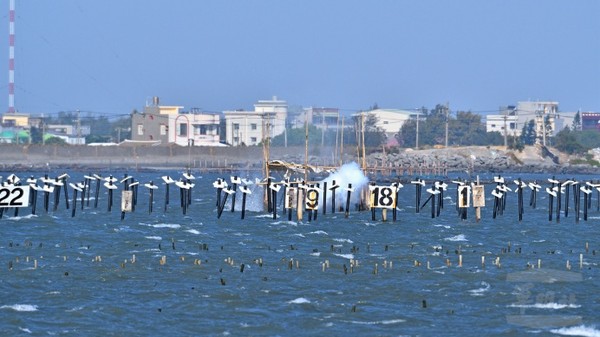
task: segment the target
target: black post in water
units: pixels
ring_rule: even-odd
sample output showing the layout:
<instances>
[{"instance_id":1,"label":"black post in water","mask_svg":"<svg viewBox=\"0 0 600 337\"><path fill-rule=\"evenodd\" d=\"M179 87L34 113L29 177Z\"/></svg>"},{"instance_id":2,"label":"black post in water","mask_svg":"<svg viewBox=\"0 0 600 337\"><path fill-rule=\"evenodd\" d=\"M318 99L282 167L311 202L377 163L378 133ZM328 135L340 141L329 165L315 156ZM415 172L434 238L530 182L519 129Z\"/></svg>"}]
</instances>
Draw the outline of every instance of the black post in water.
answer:
<instances>
[{"instance_id":1,"label":"black post in water","mask_svg":"<svg viewBox=\"0 0 600 337\"><path fill-rule=\"evenodd\" d=\"M56 212L58 207L61 195L60 196L62 182L57 178L55 180L54 187L55 185L54 198L54 204L53 211Z\"/></svg>"},{"instance_id":2,"label":"black post in water","mask_svg":"<svg viewBox=\"0 0 600 337\"><path fill-rule=\"evenodd\" d=\"M332 214L335 214L336 210L336 190L339 186L336 185L336 181L334 180L332 180L332 188L331 186L332 191L331 195L332 203L331 210Z\"/></svg>"},{"instance_id":3,"label":"black post in water","mask_svg":"<svg viewBox=\"0 0 600 337\"><path fill-rule=\"evenodd\" d=\"M77 206L76 208L77 196L77 189L74 188L73 196L73 200L72 215L70 216L75 217ZM66 190L66 185L65 188Z\"/></svg>"},{"instance_id":4,"label":"black post in water","mask_svg":"<svg viewBox=\"0 0 600 337\"><path fill-rule=\"evenodd\" d=\"M322 203L323 215L327 214L326 213L327 205L327 183L325 180L323 183L323 192Z\"/></svg>"},{"instance_id":5,"label":"black post in water","mask_svg":"<svg viewBox=\"0 0 600 337\"><path fill-rule=\"evenodd\" d=\"M524 209L523 204L523 189L524 185L521 179L522 178L518 178L518 220L521 221L522 221Z\"/></svg>"},{"instance_id":6,"label":"black post in water","mask_svg":"<svg viewBox=\"0 0 600 337\"><path fill-rule=\"evenodd\" d=\"M69 198L67 184L66 178L67 180L67 175L65 174L61 179L61 181L64 187L64 194L66 209L69 209L70 205L69 204Z\"/></svg>"},{"instance_id":7,"label":"black post in water","mask_svg":"<svg viewBox=\"0 0 600 337\"><path fill-rule=\"evenodd\" d=\"M246 202L247 193L249 192L249 188L243 186L240 188L242 192L242 206L241 215L241 219L243 219L245 218Z\"/></svg>"},{"instance_id":8,"label":"black post in water","mask_svg":"<svg viewBox=\"0 0 600 337\"><path fill-rule=\"evenodd\" d=\"M349 216L350 202L352 190L352 185L350 182L348 185L347 191L347 195L345 211L345 217L347 218Z\"/></svg>"},{"instance_id":9,"label":"black post in water","mask_svg":"<svg viewBox=\"0 0 600 337\"><path fill-rule=\"evenodd\" d=\"M32 193L31 202L32 205L31 214L36 214L37 195L38 191L37 188L32 188L31 193Z\"/></svg>"},{"instance_id":10,"label":"black post in water","mask_svg":"<svg viewBox=\"0 0 600 337\"><path fill-rule=\"evenodd\" d=\"M584 221L587 221L588 217L588 205L589 193L593 192L590 190L589 192L586 188L586 190L582 192L584 192L584 204L583 217Z\"/></svg>"},{"instance_id":11,"label":"black post in water","mask_svg":"<svg viewBox=\"0 0 600 337\"><path fill-rule=\"evenodd\" d=\"M570 189L568 185L566 185L565 188L565 201L564 216L567 217L568 217L569 209L569 194Z\"/></svg>"},{"instance_id":12,"label":"black post in water","mask_svg":"<svg viewBox=\"0 0 600 337\"><path fill-rule=\"evenodd\" d=\"M234 193L237 191L238 176L234 176L233 179L231 179ZM231 212L234 212L235 208L236 199L234 194L234 195L231 202Z\"/></svg>"},{"instance_id":13,"label":"black post in water","mask_svg":"<svg viewBox=\"0 0 600 337\"><path fill-rule=\"evenodd\" d=\"M557 190L556 195L557 193L556 204L556 222L560 222L560 216L562 205L562 187L560 182L558 182L557 185Z\"/></svg>"},{"instance_id":14,"label":"black post in water","mask_svg":"<svg viewBox=\"0 0 600 337\"><path fill-rule=\"evenodd\" d=\"M397 210L398 202L399 198L400 182L396 182L398 183L395 183L395 200L393 204L393 209L392 211L393 219L394 223L397 219Z\"/></svg>"},{"instance_id":15,"label":"black post in water","mask_svg":"<svg viewBox=\"0 0 600 337\"><path fill-rule=\"evenodd\" d=\"M272 199L272 211L273 219L276 219L277 217L277 192L275 189L271 189Z\"/></svg>"},{"instance_id":16,"label":"black post in water","mask_svg":"<svg viewBox=\"0 0 600 337\"><path fill-rule=\"evenodd\" d=\"M100 182L101 178L97 176L96 179L95 199L94 202L94 208L97 208L98 204L99 194L100 186Z\"/></svg>"},{"instance_id":17,"label":"black post in water","mask_svg":"<svg viewBox=\"0 0 600 337\"><path fill-rule=\"evenodd\" d=\"M218 210L217 217L220 218L225 206L229 193L228 191L224 191L227 192L224 194L222 202L220 202L220 208Z\"/></svg>"},{"instance_id":18,"label":"black post in water","mask_svg":"<svg viewBox=\"0 0 600 337\"><path fill-rule=\"evenodd\" d=\"M268 178L267 180L267 184L265 188L267 192L267 212L272 212L272 193L269 192L269 191L271 184L271 178Z\"/></svg>"}]
</instances>

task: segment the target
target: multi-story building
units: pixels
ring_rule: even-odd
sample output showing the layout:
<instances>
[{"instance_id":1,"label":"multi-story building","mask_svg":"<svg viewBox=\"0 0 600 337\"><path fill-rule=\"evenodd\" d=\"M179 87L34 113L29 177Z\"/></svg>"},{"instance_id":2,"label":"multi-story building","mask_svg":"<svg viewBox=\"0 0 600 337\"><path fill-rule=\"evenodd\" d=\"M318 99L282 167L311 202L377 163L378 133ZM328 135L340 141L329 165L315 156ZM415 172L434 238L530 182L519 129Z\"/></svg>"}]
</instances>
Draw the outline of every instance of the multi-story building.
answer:
<instances>
[{"instance_id":1,"label":"multi-story building","mask_svg":"<svg viewBox=\"0 0 600 337\"><path fill-rule=\"evenodd\" d=\"M500 107L500 114L496 115L486 115L486 132L499 132L503 136L521 136L522 126L518 128L519 117L517 114L515 106L509 106L505 107Z\"/></svg>"},{"instance_id":2,"label":"multi-story building","mask_svg":"<svg viewBox=\"0 0 600 337\"><path fill-rule=\"evenodd\" d=\"M159 104L159 99L155 97L152 103L144 108L143 113L134 113L132 116L132 131L131 133L133 141L150 141L163 144L175 144L183 146L216 146L220 145L219 138L219 129L220 119L219 114L213 113L204 113L200 111L194 110L190 112L182 112L183 106L164 106Z\"/></svg>"},{"instance_id":3,"label":"multi-story building","mask_svg":"<svg viewBox=\"0 0 600 337\"><path fill-rule=\"evenodd\" d=\"M225 143L233 146L244 145L250 146L257 145L264 139L268 137L271 138L284 133L286 127L288 106L286 100L278 100L276 96L271 100L259 100L254 106L254 111L239 110L229 111L223 111L226 127Z\"/></svg>"}]
</instances>

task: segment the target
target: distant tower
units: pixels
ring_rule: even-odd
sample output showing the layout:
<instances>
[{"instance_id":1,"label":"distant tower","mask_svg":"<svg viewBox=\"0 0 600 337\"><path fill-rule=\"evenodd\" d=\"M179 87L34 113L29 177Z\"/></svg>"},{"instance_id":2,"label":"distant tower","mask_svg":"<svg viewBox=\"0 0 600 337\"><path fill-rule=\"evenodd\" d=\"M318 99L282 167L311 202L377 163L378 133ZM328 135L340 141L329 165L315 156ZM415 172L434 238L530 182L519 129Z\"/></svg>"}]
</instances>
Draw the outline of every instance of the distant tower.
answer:
<instances>
[{"instance_id":1,"label":"distant tower","mask_svg":"<svg viewBox=\"0 0 600 337\"><path fill-rule=\"evenodd\" d=\"M15 0L9 0L9 72L8 95L8 113L15 113L14 96L14 54L15 32L14 28L15 12Z\"/></svg>"}]
</instances>

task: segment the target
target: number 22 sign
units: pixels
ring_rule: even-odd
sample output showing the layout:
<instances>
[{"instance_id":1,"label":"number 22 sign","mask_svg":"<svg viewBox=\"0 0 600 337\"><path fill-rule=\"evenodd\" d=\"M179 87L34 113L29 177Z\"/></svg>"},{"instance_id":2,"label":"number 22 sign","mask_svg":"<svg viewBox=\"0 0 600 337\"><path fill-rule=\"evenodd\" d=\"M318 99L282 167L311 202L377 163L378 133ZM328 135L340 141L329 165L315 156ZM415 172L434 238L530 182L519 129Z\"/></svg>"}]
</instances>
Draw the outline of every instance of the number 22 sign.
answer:
<instances>
[{"instance_id":1,"label":"number 22 sign","mask_svg":"<svg viewBox=\"0 0 600 337\"><path fill-rule=\"evenodd\" d=\"M15 207L27 207L29 204L29 186L4 186L0 188L0 208Z\"/></svg>"}]
</instances>

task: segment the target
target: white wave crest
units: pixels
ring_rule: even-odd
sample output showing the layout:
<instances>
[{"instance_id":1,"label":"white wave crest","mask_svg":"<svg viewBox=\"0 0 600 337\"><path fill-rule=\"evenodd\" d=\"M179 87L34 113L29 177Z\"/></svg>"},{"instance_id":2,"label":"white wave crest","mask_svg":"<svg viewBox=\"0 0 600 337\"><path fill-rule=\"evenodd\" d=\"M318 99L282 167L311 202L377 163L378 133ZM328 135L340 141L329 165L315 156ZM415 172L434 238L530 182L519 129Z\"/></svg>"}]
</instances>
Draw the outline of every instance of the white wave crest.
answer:
<instances>
[{"instance_id":1,"label":"white wave crest","mask_svg":"<svg viewBox=\"0 0 600 337\"><path fill-rule=\"evenodd\" d=\"M406 321L407 320L401 319L389 319L391 320L371 321L348 321L353 324L366 325L386 325L402 323Z\"/></svg>"},{"instance_id":2,"label":"white wave crest","mask_svg":"<svg viewBox=\"0 0 600 337\"><path fill-rule=\"evenodd\" d=\"M335 238L334 237L333 241L340 242L344 242L352 244L353 242L353 241L349 239Z\"/></svg>"},{"instance_id":3,"label":"white wave crest","mask_svg":"<svg viewBox=\"0 0 600 337\"><path fill-rule=\"evenodd\" d=\"M595 337L600 337L600 330L598 330L594 327L588 327L584 325L579 325L581 326L567 327L549 330L553 333L568 336L574 336Z\"/></svg>"},{"instance_id":4,"label":"white wave crest","mask_svg":"<svg viewBox=\"0 0 600 337\"><path fill-rule=\"evenodd\" d=\"M334 253L335 256L341 257L347 259L354 259L354 255L352 254L336 254Z\"/></svg>"},{"instance_id":5,"label":"white wave crest","mask_svg":"<svg viewBox=\"0 0 600 337\"><path fill-rule=\"evenodd\" d=\"M151 227L158 228L171 228L176 229L182 227L180 226L182 225L178 224L160 223L158 224L150 225Z\"/></svg>"},{"instance_id":6,"label":"white wave crest","mask_svg":"<svg viewBox=\"0 0 600 337\"><path fill-rule=\"evenodd\" d=\"M568 308L580 308L581 306L576 304L564 303L560 303L551 302L547 303L543 303L525 304L513 304L509 305L509 307L520 308L532 308L541 309L558 310Z\"/></svg>"},{"instance_id":7,"label":"white wave crest","mask_svg":"<svg viewBox=\"0 0 600 337\"><path fill-rule=\"evenodd\" d=\"M158 236L147 236L144 238L148 239L153 240L162 240L162 237Z\"/></svg>"},{"instance_id":8,"label":"white wave crest","mask_svg":"<svg viewBox=\"0 0 600 337\"><path fill-rule=\"evenodd\" d=\"M461 241L468 241L463 233L452 237L450 237L443 239L446 241L452 241L456 242Z\"/></svg>"},{"instance_id":9,"label":"white wave crest","mask_svg":"<svg viewBox=\"0 0 600 337\"><path fill-rule=\"evenodd\" d=\"M482 287L477 289L473 289L468 291L472 296L483 296L484 293L490 290L491 286L487 283L483 281L481 283Z\"/></svg>"},{"instance_id":10,"label":"white wave crest","mask_svg":"<svg viewBox=\"0 0 600 337\"><path fill-rule=\"evenodd\" d=\"M328 233L324 231L320 230L311 232L307 233L309 234L315 234L324 235L328 235Z\"/></svg>"},{"instance_id":11,"label":"white wave crest","mask_svg":"<svg viewBox=\"0 0 600 337\"><path fill-rule=\"evenodd\" d=\"M287 303L292 304L300 304L311 303L311 301L305 298L301 297L293 300L287 302Z\"/></svg>"},{"instance_id":12,"label":"white wave crest","mask_svg":"<svg viewBox=\"0 0 600 337\"><path fill-rule=\"evenodd\" d=\"M197 230L193 229L190 229L188 230L185 231L192 234L200 235L198 234L201 234L201 232Z\"/></svg>"},{"instance_id":13,"label":"white wave crest","mask_svg":"<svg viewBox=\"0 0 600 337\"><path fill-rule=\"evenodd\" d=\"M9 309L20 312L33 312L38 310L38 309L37 305L23 304L15 304L13 305L6 305L0 306L0 309Z\"/></svg>"}]
</instances>

